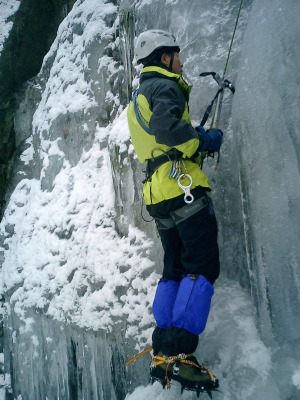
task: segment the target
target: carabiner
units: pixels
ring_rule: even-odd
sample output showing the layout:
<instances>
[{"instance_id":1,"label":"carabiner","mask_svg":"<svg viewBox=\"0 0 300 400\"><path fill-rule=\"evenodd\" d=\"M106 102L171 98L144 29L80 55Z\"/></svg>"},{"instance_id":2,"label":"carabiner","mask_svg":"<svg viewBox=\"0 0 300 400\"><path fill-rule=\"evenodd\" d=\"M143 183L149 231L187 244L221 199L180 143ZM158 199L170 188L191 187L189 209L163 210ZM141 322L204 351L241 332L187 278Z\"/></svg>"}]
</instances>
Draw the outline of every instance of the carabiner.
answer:
<instances>
[{"instance_id":1,"label":"carabiner","mask_svg":"<svg viewBox=\"0 0 300 400\"><path fill-rule=\"evenodd\" d=\"M190 190L192 186L193 182L193 181L192 177L188 174L182 174L178 177L177 182L179 186L184 192L185 196L184 197L184 201L188 204L192 203L194 201L194 197L191 193ZM190 184L186 186L182 185L180 182L181 179L186 177L190 179Z\"/></svg>"}]
</instances>

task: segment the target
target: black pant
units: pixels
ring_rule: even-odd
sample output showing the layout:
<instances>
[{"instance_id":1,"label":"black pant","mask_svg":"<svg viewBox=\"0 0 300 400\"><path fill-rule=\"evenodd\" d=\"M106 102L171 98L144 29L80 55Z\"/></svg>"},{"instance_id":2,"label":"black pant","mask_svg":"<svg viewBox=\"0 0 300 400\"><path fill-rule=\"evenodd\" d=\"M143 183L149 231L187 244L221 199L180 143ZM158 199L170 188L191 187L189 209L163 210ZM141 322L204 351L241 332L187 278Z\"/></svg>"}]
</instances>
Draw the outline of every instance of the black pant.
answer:
<instances>
[{"instance_id":1,"label":"black pant","mask_svg":"<svg viewBox=\"0 0 300 400\"><path fill-rule=\"evenodd\" d=\"M212 285L218 277L220 268L219 259L219 253L217 241L218 229L211 199L208 197L208 205L195 214L171 228L162 230L158 229L164 251L164 261L163 278L179 281L187 274L203 275ZM172 212L187 205L184 201L184 195L172 199L163 201L157 204L147 206L147 210L152 217L162 219L170 218ZM201 187L197 187L191 191L195 200L207 195L206 191Z\"/></svg>"},{"instance_id":2,"label":"black pant","mask_svg":"<svg viewBox=\"0 0 300 400\"><path fill-rule=\"evenodd\" d=\"M164 261L163 278L180 282L186 274L200 275L204 276L212 285L219 275L220 266L219 263L219 253L217 241L218 230L212 202L203 188L197 187L191 191L194 197L194 201L204 197L204 202L205 206L198 211L182 221L174 223L174 214L170 215L183 207L189 207L184 201L184 195L152 205L147 206L147 210L156 221L161 240L164 250ZM192 353L196 350L199 340L198 336L182 328L170 326L166 329L156 327L152 335L154 355L160 351L167 355L174 355L183 353L187 354ZM164 221L172 219L170 224ZM164 220L159 222L157 219Z\"/></svg>"}]
</instances>

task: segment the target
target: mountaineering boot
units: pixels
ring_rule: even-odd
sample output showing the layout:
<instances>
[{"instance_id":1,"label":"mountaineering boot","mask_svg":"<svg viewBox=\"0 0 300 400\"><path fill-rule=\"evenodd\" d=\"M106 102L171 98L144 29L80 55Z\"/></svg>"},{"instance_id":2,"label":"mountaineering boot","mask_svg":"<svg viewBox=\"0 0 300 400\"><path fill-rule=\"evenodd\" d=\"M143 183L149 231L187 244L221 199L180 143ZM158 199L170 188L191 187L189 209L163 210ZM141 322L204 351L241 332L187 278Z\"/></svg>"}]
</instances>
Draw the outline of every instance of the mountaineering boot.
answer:
<instances>
[{"instance_id":1,"label":"mountaineering boot","mask_svg":"<svg viewBox=\"0 0 300 400\"><path fill-rule=\"evenodd\" d=\"M189 390L196 391L198 397L201 392L206 392L211 396L210 392L217 389L219 385L218 381L207 368L199 364L196 358L191 354L180 354L172 357L164 356L162 352L159 352L156 356L152 355L152 362L150 368L150 372L151 378L160 381L164 388L165 384L170 388L172 379L182 384L182 390Z\"/></svg>"}]
</instances>

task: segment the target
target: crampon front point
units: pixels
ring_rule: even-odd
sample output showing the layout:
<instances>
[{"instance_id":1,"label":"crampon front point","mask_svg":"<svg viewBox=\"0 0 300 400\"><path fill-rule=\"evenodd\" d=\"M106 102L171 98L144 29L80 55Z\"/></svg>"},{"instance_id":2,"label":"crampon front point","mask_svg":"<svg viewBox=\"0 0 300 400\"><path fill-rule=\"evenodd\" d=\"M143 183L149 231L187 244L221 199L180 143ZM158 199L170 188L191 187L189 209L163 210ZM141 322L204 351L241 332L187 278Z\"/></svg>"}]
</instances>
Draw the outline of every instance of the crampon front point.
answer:
<instances>
[{"instance_id":1,"label":"crampon front point","mask_svg":"<svg viewBox=\"0 0 300 400\"><path fill-rule=\"evenodd\" d=\"M210 398L213 399L212 395L212 391L220 391L216 389L219 387L218 380L219 379L216 379L214 387L210 389L204 387L199 385L195 387L196 386L192 387L188 385L190 384L184 385L183 382L180 386L181 390L181 394L183 394L184 390L188 391L192 391L196 392L197 396L197 398L199 398L201 393L207 393ZM167 383L166 379L160 379L152 377L151 378L151 383L159 382L162 386L164 390L165 389L167 385ZM174 386L179 387L178 383L173 383L172 381L172 386Z\"/></svg>"}]
</instances>

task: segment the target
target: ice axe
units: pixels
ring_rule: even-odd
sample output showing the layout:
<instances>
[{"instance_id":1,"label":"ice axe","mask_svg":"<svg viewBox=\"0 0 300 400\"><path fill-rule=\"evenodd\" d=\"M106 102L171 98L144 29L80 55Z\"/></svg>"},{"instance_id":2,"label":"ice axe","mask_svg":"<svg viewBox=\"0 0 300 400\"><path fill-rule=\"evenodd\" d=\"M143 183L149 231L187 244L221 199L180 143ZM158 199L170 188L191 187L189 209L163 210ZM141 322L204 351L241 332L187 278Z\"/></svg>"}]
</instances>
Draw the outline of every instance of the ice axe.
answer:
<instances>
[{"instance_id":1,"label":"ice axe","mask_svg":"<svg viewBox=\"0 0 300 400\"><path fill-rule=\"evenodd\" d=\"M203 77L210 75L215 79L218 84L219 89L211 102L207 108L200 124L202 126L204 126L210 114L215 101L217 101L215 112L210 126L211 129L218 129L223 99L225 88L229 88L234 95L235 89L232 83L228 80L221 76L215 72L204 72L199 75ZM207 152L207 157L214 157L214 153ZM220 152L218 152L218 155L216 167L218 166L220 157Z\"/></svg>"},{"instance_id":2,"label":"ice axe","mask_svg":"<svg viewBox=\"0 0 300 400\"><path fill-rule=\"evenodd\" d=\"M218 129L222 105L223 98L225 88L229 88L234 95L235 89L232 83L228 80L221 77L218 73L214 72L204 72L199 75L202 77L212 75L212 76L218 84L219 89L218 90L215 96L208 107L207 108L205 113L200 124L202 127L205 124L210 114L215 101L217 101L215 111L211 125L211 129L212 128Z\"/></svg>"},{"instance_id":3,"label":"ice axe","mask_svg":"<svg viewBox=\"0 0 300 400\"><path fill-rule=\"evenodd\" d=\"M224 79L226 72L230 56L237 27L239 19L242 6L243 0L240 0L240 2L233 32L226 61L224 69L222 79L220 75L214 72L204 72L199 75L202 77L212 75L218 84L219 85L219 89L215 97L211 103L208 107L200 124L203 127L208 118L214 103L217 98L217 103L215 113L212 120L211 128L218 128L222 104L224 93L225 88L229 88L234 95L235 89L232 83L226 79Z\"/></svg>"}]
</instances>

